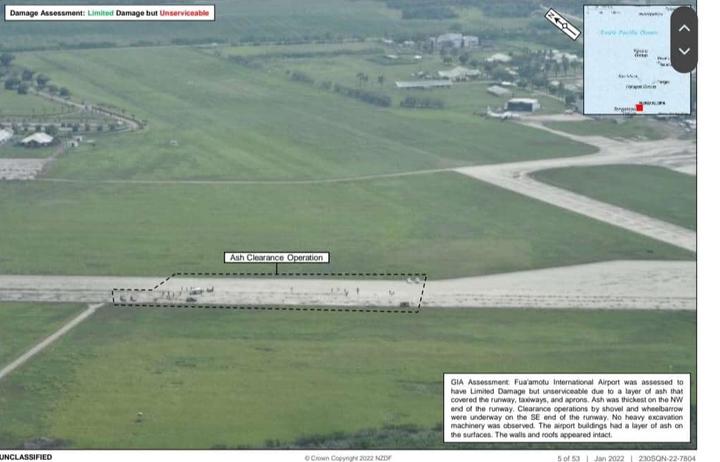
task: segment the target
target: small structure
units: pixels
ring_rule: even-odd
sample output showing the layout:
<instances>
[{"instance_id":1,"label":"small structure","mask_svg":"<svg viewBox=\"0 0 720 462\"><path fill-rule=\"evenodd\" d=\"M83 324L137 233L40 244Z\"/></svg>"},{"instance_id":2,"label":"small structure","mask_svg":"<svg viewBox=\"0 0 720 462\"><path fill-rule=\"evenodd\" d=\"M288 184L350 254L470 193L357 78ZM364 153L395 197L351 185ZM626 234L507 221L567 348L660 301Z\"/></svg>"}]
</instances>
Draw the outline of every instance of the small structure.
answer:
<instances>
[{"instance_id":1,"label":"small structure","mask_svg":"<svg viewBox=\"0 0 720 462\"><path fill-rule=\"evenodd\" d=\"M448 33L437 36L436 43L438 48L448 48L446 47L455 48L461 48L463 44L463 35L459 33Z\"/></svg>"},{"instance_id":2,"label":"small structure","mask_svg":"<svg viewBox=\"0 0 720 462\"><path fill-rule=\"evenodd\" d=\"M54 139L53 137L43 132L36 132L31 135L25 138L20 142L23 146L28 147L40 147L47 146L53 143Z\"/></svg>"},{"instance_id":3,"label":"small structure","mask_svg":"<svg viewBox=\"0 0 720 462\"><path fill-rule=\"evenodd\" d=\"M8 141L13 135L13 131L8 129L0 129L0 145L1 145Z\"/></svg>"},{"instance_id":4,"label":"small structure","mask_svg":"<svg viewBox=\"0 0 720 462\"><path fill-rule=\"evenodd\" d=\"M508 63L512 61L512 57L506 54L502 53L496 53L485 60L488 62L493 63L497 62L498 63Z\"/></svg>"},{"instance_id":5,"label":"small structure","mask_svg":"<svg viewBox=\"0 0 720 462\"><path fill-rule=\"evenodd\" d=\"M487 92L495 96L499 97L506 96L512 93L511 92L511 91L503 87L497 85L493 85L487 88Z\"/></svg>"},{"instance_id":6,"label":"small structure","mask_svg":"<svg viewBox=\"0 0 720 462\"><path fill-rule=\"evenodd\" d=\"M453 69L446 71L438 71L438 76L444 79L448 79L452 81L463 81L476 78L480 76L480 71L476 69L470 69L460 66L458 66Z\"/></svg>"},{"instance_id":7,"label":"small structure","mask_svg":"<svg viewBox=\"0 0 720 462\"><path fill-rule=\"evenodd\" d=\"M467 36L463 36L462 42L463 48L474 48L479 46L479 37L470 35L465 35Z\"/></svg>"},{"instance_id":8,"label":"small structure","mask_svg":"<svg viewBox=\"0 0 720 462\"><path fill-rule=\"evenodd\" d=\"M420 80L418 81L396 81L395 83L397 88L402 89L421 89L444 88L448 88L452 86L452 82L448 80Z\"/></svg>"},{"instance_id":9,"label":"small structure","mask_svg":"<svg viewBox=\"0 0 720 462\"><path fill-rule=\"evenodd\" d=\"M459 33L447 33L434 37L430 38L430 43L438 48L471 48L478 47L480 42L478 36L467 35L463 35Z\"/></svg>"},{"instance_id":10,"label":"small structure","mask_svg":"<svg viewBox=\"0 0 720 462\"><path fill-rule=\"evenodd\" d=\"M570 53L561 52L557 50L552 50L550 59L560 64L564 59L571 63L578 62L582 61L578 55Z\"/></svg>"},{"instance_id":11,"label":"small structure","mask_svg":"<svg viewBox=\"0 0 720 462\"><path fill-rule=\"evenodd\" d=\"M540 104L538 100L533 98L512 98L506 102L505 107L506 111L527 112L534 112L540 109Z\"/></svg>"}]
</instances>

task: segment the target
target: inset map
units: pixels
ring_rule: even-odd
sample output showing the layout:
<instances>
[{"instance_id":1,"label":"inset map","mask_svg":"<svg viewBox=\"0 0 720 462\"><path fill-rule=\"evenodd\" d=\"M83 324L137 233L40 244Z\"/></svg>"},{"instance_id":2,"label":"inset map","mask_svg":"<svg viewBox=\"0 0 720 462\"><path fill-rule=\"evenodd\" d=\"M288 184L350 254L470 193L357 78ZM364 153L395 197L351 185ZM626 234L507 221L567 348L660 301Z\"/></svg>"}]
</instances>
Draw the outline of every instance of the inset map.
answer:
<instances>
[{"instance_id":1,"label":"inset map","mask_svg":"<svg viewBox=\"0 0 720 462\"><path fill-rule=\"evenodd\" d=\"M616 114L689 114L691 110L691 73L683 74L672 68L670 57L670 19L675 6L588 5L584 10L585 41L584 46L584 112L589 115Z\"/></svg>"}]
</instances>

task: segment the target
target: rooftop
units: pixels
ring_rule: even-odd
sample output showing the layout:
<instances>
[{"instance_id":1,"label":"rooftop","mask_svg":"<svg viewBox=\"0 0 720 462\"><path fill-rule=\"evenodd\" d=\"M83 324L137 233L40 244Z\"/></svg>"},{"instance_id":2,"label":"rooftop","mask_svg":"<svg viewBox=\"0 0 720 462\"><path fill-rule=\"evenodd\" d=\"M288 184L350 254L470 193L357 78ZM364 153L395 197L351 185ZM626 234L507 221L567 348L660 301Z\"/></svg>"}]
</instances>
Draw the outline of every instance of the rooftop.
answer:
<instances>
[{"instance_id":1,"label":"rooftop","mask_svg":"<svg viewBox=\"0 0 720 462\"><path fill-rule=\"evenodd\" d=\"M395 83L397 88L421 88L444 87L448 87L452 85L449 80L420 80L418 81L396 81Z\"/></svg>"},{"instance_id":2,"label":"rooftop","mask_svg":"<svg viewBox=\"0 0 720 462\"><path fill-rule=\"evenodd\" d=\"M54 138L51 136L43 132L36 132L31 135L25 138L20 143L25 144L33 142L40 144L48 144L52 142Z\"/></svg>"}]
</instances>

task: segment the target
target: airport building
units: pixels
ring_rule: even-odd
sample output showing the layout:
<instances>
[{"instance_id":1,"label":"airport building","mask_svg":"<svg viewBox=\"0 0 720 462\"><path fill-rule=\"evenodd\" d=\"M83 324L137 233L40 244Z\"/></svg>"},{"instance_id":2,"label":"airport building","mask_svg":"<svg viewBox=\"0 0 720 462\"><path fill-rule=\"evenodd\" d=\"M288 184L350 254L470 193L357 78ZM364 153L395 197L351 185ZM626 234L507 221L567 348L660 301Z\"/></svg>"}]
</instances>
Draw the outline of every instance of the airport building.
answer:
<instances>
[{"instance_id":1,"label":"airport building","mask_svg":"<svg viewBox=\"0 0 720 462\"><path fill-rule=\"evenodd\" d=\"M13 133L11 130L5 129L0 129L0 145L5 143L6 142L12 137Z\"/></svg>"},{"instance_id":2,"label":"airport building","mask_svg":"<svg viewBox=\"0 0 720 462\"><path fill-rule=\"evenodd\" d=\"M43 132L36 132L22 140L21 144L27 147L38 147L47 146L53 143L54 138L51 136Z\"/></svg>"},{"instance_id":3,"label":"airport building","mask_svg":"<svg viewBox=\"0 0 720 462\"><path fill-rule=\"evenodd\" d=\"M506 96L511 94L511 91L506 88L496 85L494 85L487 88L487 92L495 96L501 97L502 96Z\"/></svg>"},{"instance_id":4,"label":"airport building","mask_svg":"<svg viewBox=\"0 0 720 462\"><path fill-rule=\"evenodd\" d=\"M540 104L538 100L533 98L512 98L506 102L505 108L507 111L524 112L534 112L540 109Z\"/></svg>"},{"instance_id":5,"label":"airport building","mask_svg":"<svg viewBox=\"0 0 720 462\"><path fill-rule=\"evenodd\" d=\"M444 88L449 88L453 83L449 80L420 80L416 81L396 81L395 83L397 88L402 89L421 89Z\"/></svg>"}]
</instances>

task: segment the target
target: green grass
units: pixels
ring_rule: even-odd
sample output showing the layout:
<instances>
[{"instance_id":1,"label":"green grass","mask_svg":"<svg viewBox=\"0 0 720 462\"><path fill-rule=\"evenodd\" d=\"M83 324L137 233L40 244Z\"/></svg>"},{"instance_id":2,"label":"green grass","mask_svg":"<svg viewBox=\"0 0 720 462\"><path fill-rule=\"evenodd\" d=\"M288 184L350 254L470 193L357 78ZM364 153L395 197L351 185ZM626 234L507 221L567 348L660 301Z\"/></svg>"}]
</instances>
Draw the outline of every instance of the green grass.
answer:
<instances>
[{"instance_id":1,"label":"green grass","mask_svg":"<svg viewBox=\"0 0 720 462\"><path fill-rule=\"evenodd\" d=\"M82 309L84 305L61 304L9 303L0 303L0 368L14 359L34 344L53 332Z\"/></svg>"},{"instance_id":2,"label":"green grass","mask_svg":"<svg viewBox=\"0 0 720 462\"><path fill-rule=\"evenodd\" d=\"M457 59L451 64L444 64L439 53L427 54L417 51L410 51L407 63L380 64L375 61L384 56L383 52L376 52L360 55L354 53L342 56L333 56L308 59L294 58L289 52L279 57L271 51L274 47L259 47L268 49L267 57L261 61L245 50L231 49L225 54L248 57L255 63L260 63L266 68L282 72L286 70L303 72L312 77L318 82L327 81L353 87L359 86L357 74L362 73L369 75L369 81L362 84L361 88L390 95L393 99L393 103L396 107L407 96L438 99L444 101L446 110L467 115L477 111L484 114L487 107L503 106L506 100L512 97L535 97L541 102L542 112L560 112L565 109L565 105L556 99L537 95L530 91L514 88L512 94L505 97L497 97L487 93L487 88L490 84L487 80L458 82L450 88L427 90L396 89L395 81L419 80L413 73L423 72L436 78L438 71L451 69L462 64ZM493 52L473 48L469 53L471 59L482 61ZM416 61L411 57L418 53L423 56L422 60ZM384 83L379 83L377 78L381 75L385 78ZM386 53L398 53L393 50L387 50ZM464 66L471 68L470 63ZM301 49L305 47L295 47Z\"/></svg>"},{"instance_id":3,"label":"green grass","mask_svg":"<svg viewBox=\"0 0 720 462\"><path fill-rule=\"evenodd\" d=\"M0 122L3 117L12 116L40 116L44 114L55 114L63 111L62 106L35 95L29 94L25 95L21 95L13 91L0 89Z\"/></svg>"},{"instance_id":4,"label":"green grass","mask_svg":"<svg viewBox=\"0 0 720 462\"><path fill-rule=\"evenodd\" d=\"M52 437L78 448L208 448L216 445L262 447L269 438L288 443L302 436L411 424L426 428L435 426L442 421L442 373L448 371L491 372L690 372L695 375L695 312L532 310L426 310L418 315L324 314L232 311L119 309L105 308L60 340L56 346L0 383L0 446L16 446L33 437ZM135 422L138 411L145 413L143 423Z\"/></svg>"},{"instance_id":5,"label":"green grass","mask_svg":"<svg viewBox=\"0 0 720 462\"><path fill-rule=\"evenodd\" d=\"M254 184L172 184L138 185L83 183L79 184L39 182L0 183L0 236L0 273L166 275L178 271L228 271L221 258L222 251L248 249L327 249L333 253L333 263L322 270L333 271L390 271L427 272L433 278L513 271L617 259L694 259L694 254L600 222L595 221L455 173L442 173L341 183L280 185Z\"/></svg>"},{"instance_id":6,"label":"green grass","mask_svg":"<svg viewBox=\"0 0 720 462\"><path fill-rule=\"evenodd\" d=\"M148 130L110 138L96 149L82 149L56 163L49 175L66 178L129 178L140 179L196 178L269 179L342 177L585 154L595 149L539 130L473 116L470 111L410 111L399 108L382 109L311 86L290 81L283 70L276 68L251 68L190 49L167 48L163 49L133 49L23 54L17 61L47 75L71 89L76 98L113 104L150 121ZM479 95L486 95L482 87L467 88Z\"/></svg>"},{"instance_id":7,"label":"green grass","mask_svg":"<svg viewBox=\"0 0 720 462\"><path fill-rule=\"evenodd\" d=\"M0 158L45 158L51 156L57 150L57 146L37 148L29 148L19 145L17 145L11 142L0 145Z\"/></svg>"},{"instance_id":8,"label":"green grass","mask_svg":"<svg viewBox=\"0 0 720 462\"><path fill-rule=\"evenodd\" d=\"M545 125L550 128L581 136L603 136L611 138L623 139L646 140L657 140L662 139L668 136L664 129L657 122L641 120L636 118L627 120L622 123L618 123L613 120L604 119L598 120L589 120L574 122L546 122Z\"/></svg>"},{"instance_id":9,"label":"green grass","mask_svg":"<svg viewBox=\"0 0 720 462\"><path fill-rule=\"evenodd\" d=\"M540 180L562 188L571 190L590 197L619 206L690 229L695 230L697 218L696 185L696 177L660 167L623 165L619 166L582 167L538 171L533 175Z\"/></svg>"}]
</instances>

